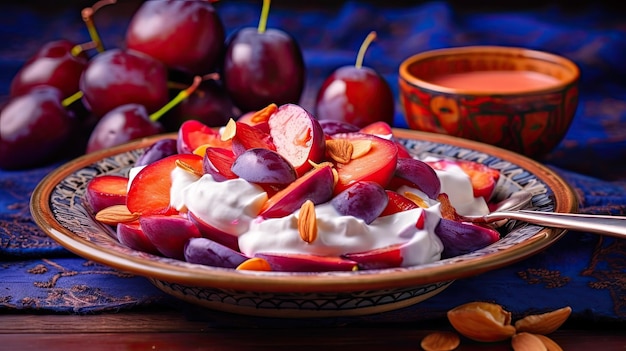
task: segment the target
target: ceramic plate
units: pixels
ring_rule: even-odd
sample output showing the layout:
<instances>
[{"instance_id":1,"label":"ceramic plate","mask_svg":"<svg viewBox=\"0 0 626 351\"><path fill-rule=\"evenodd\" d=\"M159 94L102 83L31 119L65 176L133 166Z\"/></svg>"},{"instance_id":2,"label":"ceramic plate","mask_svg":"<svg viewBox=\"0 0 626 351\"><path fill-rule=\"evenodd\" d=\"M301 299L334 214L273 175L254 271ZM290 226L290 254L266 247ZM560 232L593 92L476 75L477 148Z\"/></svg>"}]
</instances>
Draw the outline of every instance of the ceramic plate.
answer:
<instances>
[{"instance_id":1,"label":"ceramic plate","mask_svg":"<svg viewBox=\"0 0 626 351\"><path fill-rule=\"evenodd\" d=\"M497 243L468 254L414 267L350 272L299 273L239 271L205 266L157 256L130 249L118 243L111 228L97 222L82 204L86 185L94 177L104 174L126 175L144 149L158 139L176 135L164 135L142 140L83 156L65 164L46 176L36 188L31 199L31 212L36 223L50 236L67 249L87 259L148 278L158 288L178 298L213 309L242 314L301 318L315 316L361 315L392 310L420 302L440 292L455 280L475 275L519 261L544 249L559 239L566 231L522 223L509 223L505 229L506 235ZM534 194L532 205L537 211L574 212L577 208L576 198L570 187L554 172L537 162L514 153L488 145L443 135L396 129L394 134L414 155L471 160L486 164L501 171L496 196L502 198L519 189L526 189Z\"/></svg>"}]
</instances>

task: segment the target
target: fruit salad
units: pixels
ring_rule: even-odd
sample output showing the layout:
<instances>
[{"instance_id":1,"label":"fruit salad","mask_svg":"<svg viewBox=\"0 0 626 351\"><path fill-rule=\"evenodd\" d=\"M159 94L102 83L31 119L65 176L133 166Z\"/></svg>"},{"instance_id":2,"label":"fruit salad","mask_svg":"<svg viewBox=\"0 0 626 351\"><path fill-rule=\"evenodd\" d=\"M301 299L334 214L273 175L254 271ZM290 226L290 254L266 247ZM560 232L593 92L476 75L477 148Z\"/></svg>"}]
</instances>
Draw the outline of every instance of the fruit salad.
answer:
<instances>
[{"instance_id":1,"label":"fruit salad","mask_svg":"<svg viewBox=\"0 0 626 351\"><path fill-rule=\"evenodd\" d=\"M476 162L433 158L417 159L393 136L393 130L386 122L376 122L361 128L342 122L319 121L305 109L295 104L272 105L230 121L222 128L211 128L193 119L182 124L175 139L160 139L145 151L126 176L102 175L90 180L84 200L99 221L114 227L119 241L130 248L193 263L243 270L300 271L308 272L379 269L419 265L477 250L498 240L501 234L492 228L460 221L461 215L485 214L500 175L498 171Z\"/></svg>"}]
</instances>

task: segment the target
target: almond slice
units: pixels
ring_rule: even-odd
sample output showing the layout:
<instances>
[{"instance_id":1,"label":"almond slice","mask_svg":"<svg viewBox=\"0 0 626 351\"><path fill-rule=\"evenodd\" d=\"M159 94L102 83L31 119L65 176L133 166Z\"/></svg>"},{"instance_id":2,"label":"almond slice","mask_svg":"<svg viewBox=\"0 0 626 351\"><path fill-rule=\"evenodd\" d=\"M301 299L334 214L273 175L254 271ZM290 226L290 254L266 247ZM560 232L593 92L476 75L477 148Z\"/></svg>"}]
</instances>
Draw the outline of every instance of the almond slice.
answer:
<instances>
[{"instance_id":1,"label":"almond slice","mask_svg":"<svg viewBox=\"0 0 626 351\"><path fill-rule=\"evenodd\" d=\"M423 208L429 208L429 206L426 202L426 201L422 199L422 198L415 194L407 191L403 195L410 200L420 207Z\"/></svg>"},{"instance_id":2,"label":"almond slice","mask_svg":"<svg viewBox=\"0 0 626 351\"><path fill-rule=\"evenodd\" d=\"M372 141L370 140L354 140L350 142L353 146L353 151L351 157L351 159L356 159L361 157L365 155L371 150L372 146Z\"/></svg>"},{"instance_id":3,"label":"almond slice","mask_svg":"<svg viewBox=\"0 0 626 351\"><path fill-rule=\"evenodd\" d=\"M250 119L251 122L255 123L259 123L268 121L270 116L278 110L278 106L274 103L270 104L264 108L253 113L253 114Z\"/></svg>"},{"instance_id":4,"label":"almond slice","mask_svg":"<svg viewBox=\"0 0 626 351\"><path fill-rule=\"evenodd\" d=\"M221 135L220 137L221 141L227 141L233 139L236 134L236 130L237 128L236 123L234 119L230 118L228 122L222 131Z\"/></svg>"},{"instance_id":5,"label":"almond slice","mask_svg":"<svg viewBox=\"0 0 626 351\"><path fill-rule=\"evenodd\" d=\"M301 237L304 242L310 243L314 242L317 237L317 222L314 204L311 200L306 200L301 207L298 216L298 230Z\"/></svg>"},{"instance_id":6,"label":"almond slice","mask_svg":"<svg viewBox=\"0 0 626 351\"><path fill-rule=\"evenodd\" d=\"M351 160L354 149L353 145L350 141L343 139L332 139L326 141L326 149L329 156L335 161L343 164L347 163Z\"/></svg>"},{"instance_id":7,"label":"almond slice","mask_svg":"<svg viewBox=\"0 0 626 351\"><path fill-rule=\"evenodd\" d=\"M196 170L190 165L180 160L176 160L175 163L176 167L180 168L187 172L192 174L198 177L202 177L204 175L200 172L199 172Z\"/></svg>"},{"instance_id":8,"label":"almond slice","mask_svg":"<svg viewBox=\"0 0 626 351\"><path fill-rule=\"evenodd\" d=\"M240 264L236 267L236 270L241 270L262 271L271 271L271 267L269 263L265 259L257 257L253 257L253 258L248 259Z\"/></svg>"},{"instance_id":9,"label":"almond slice","mask_svg":"<svg viewBox=\"0 0 626 351\"><path fill-rule=\"evenodd\" d=\"M139 219L140 215L136 213L131 213L128 209L126 205L115 205L103 209L95 214L95 219L100 222L109 225L116 225L120 223L124 223L131 222L135 221Z\"/></svg>"}]
</instances>

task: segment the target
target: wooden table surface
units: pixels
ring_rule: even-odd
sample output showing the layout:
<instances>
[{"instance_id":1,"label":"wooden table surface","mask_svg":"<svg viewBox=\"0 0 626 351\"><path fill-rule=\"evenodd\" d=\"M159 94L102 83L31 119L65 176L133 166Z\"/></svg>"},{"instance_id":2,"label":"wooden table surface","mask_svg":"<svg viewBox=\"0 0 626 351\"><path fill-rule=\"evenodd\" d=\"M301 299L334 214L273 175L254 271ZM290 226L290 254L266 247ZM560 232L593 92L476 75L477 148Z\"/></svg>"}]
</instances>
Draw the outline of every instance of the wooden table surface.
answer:
<instances>
[{"instance_id":1,"label":"wooden table surface","mask_svg":"<svg viewBox=\"0 0 626 351\"><path fill-rule=\"evenodd\" d=\"M0 350L61 350L65 351L80 350L236 350L361 350L421 350L420 342L425 335L435 330L445 330L447 326L432 328L407 324L366 326L303 328L209 328L206 322L190 320L181 312L168 308L156 310L110 313L94 315L54 315L10 314L0 315ZM610 328L596 326L588 327L565 326L549 336L565 350L626 350L626 329L614 325ZM458 350L511 350L510 342L480 343L462 338Z\"/></svg>"}]
</instances>

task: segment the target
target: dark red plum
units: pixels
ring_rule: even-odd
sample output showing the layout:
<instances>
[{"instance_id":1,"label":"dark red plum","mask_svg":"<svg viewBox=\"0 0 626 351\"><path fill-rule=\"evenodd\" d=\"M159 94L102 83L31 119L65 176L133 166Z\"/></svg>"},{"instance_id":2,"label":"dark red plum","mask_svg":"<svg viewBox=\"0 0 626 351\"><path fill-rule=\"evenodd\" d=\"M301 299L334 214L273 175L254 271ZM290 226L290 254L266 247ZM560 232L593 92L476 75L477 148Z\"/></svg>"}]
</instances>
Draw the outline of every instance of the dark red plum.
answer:
<instances>
[{"instance_id":1,"label":"dark red plum","mask_svg":"<svg viewBox=\"0 0 626 351\"><path fill-rule=\"evenodd\" d=\"M62 93L56 88L49 86L34 87L29 93L17 97L10 100L0 113L0 168L7 169L23 169L48 163L62 155L64 147L68 144L72 132L76 127L78 122L67 111L62 104Z\"/></svg>"},{"instance_id":2,"label":"dark red plum","mask_svg":"<svg viewBox=\"0 0 626 351\"><path fill-rule=\"evenodd\" d=\"M166 138L157 141L146 149L142 155L136 160L135 166L144 166L171 155L177 154L177 139Z\"/></svg>"},{"instance_id":3,"label":"dark red plum","mask_svg":"<svg viewBox=\"0 0 626 351\"><path fill-rule=\"evenodd\" d=\"M283 157L275 151L263 148L253 148L245 151L236 158L231 168L232 172L241 178L253 183L270 184L276 184L283 185L291 183L296 179L296 173L292 165Z\"/></svg>"},{"instance_id":4,"label":"dark red plum","mask_svg":"<svg viewBox=\"0 0 626 351\"><path fill-rule=\"evenodd\" d=\"M185 259L187 262L217 267L230 268L235 268L248 259L248 257L228 247L207 238L190 238L186 245L184 252Z\"/></svg>"},{"instance_id":5,"label":"dark red plum","mask_svg":"<svg viewBox=\"0 0 626 351\"><path fill-rule=\"evenodd\" d=\"M410 182L410 184L425 193L430 199L436 199L440 193L441 187L441 183L434 169L428 164L418 159L402 157L404 158L398 158L396 168L394 175Z\"/></svg>"},{"instance_id":6,"label":"dark red plum","mask_svg":"<svg viewBox=\"0 0 626 351\"><path fill-rule=\"evenodd\" d=\"M188 240L192 238L197 238L201 237L200 232L193 222L184 217L177 215L145 215L140 217L139 222L142 230L150 241L157 249L158 251L166 257L184 260L184 248Z\"/></svg>"},{"instance_id":7,"label":"dark red plum","mask_svg":"<svg viewBox=\"0 0 626 351\"><path fill-rule=\"evenodd\" d=\"M74 55L71 50L77 45L67 40L59 40L45 43L20 69L11 81L10 92L11 97L15 97L27 93L34 87L44 85L53 86L61 91L62 99L70 96L79 91L79 80L88 62L88 57L84 52Z\"/></svg>"},{"instance_id":8,"label":"dark red plum","mask_svg":"<svg viewBox=\"0 0 626 351\"><path fill-rule=\"evenodd\" d=\"M91 59L81 77L79 85L80 89L84 94L83 99L84 104L94 115L101 117L116 107L127 104L134 103L143 105L149 114L156 111L169 102L169 94L167 85L168 75L167 69L162 63L147 55L129 50L110 49L97 55Z\"/></svg>"},{"instance_id":9,"label":"dark red plum","mask_svg":"<svg viewBox=\"0 0 626 351\"><path fill-rule=\"evenodd\" d=\"M330 202L335 209L342 215L351 216L362 219L365 223L369 224L379 217L381 213L385 210L389 201L388 196L384 188L375 182L369 181L360 181L353 184L343 191L335 196Z\"/></svg>"},{"instance_id":10,"label":"dark red plum","mask_svg":"<svg viewBox=\"0 0 626 351\"><path fill-rule=\"evenodd\" d=\"M146 110L143 105L135 104L126 104L117 107L104 115L98 122L91 134L87 144L86 152L88 153L122 144L138 138L150 136L161 133L163 129L160 123L151 121Z\"/></svg>"},{"instance_id":11,"label":"dark red plum","mask_svg":"<svg viewBox=\"0 0 626 351\"><path fill-rule=\"evenodd\" d=\"M444 246L442 254L442 258L448 258L472 252L494 243L500 239L500 234L495 230L470 223L456 221L442 218L436 228L435 232L442 242Z\"/></svg>"},{"instance_id":12,"label":"dark red plum","mask_svg":"<svg viewBox=\"0 0 626 351\"><path fill-rule=\"evenodd\" d=\"M221 20L210 1L195 1L161 0L159 1L144 1L140 8L135 12L127 29L126 38L126 44L127 48L145 53L164 63L167 67L186 72L193 75L202 75L214 72L224 47L225 35L224 27Z\"/></svg>"},{"instance_id":13,"label":"dark red plum","mask_svg":"<svg viewBox=\"0 0 626 351\"><path fill-rule=\"evenodd\" d=\"M255 28L242 28L234 33L228 40L222 71L224 86L236 105L243 112L259 110L272 103L279 105L290 103L298 103L304 88L305 76L305 66L301 50L295 39L290 35L278 29L268 29L262 32Z\"/></svg>"}]
</instances>

